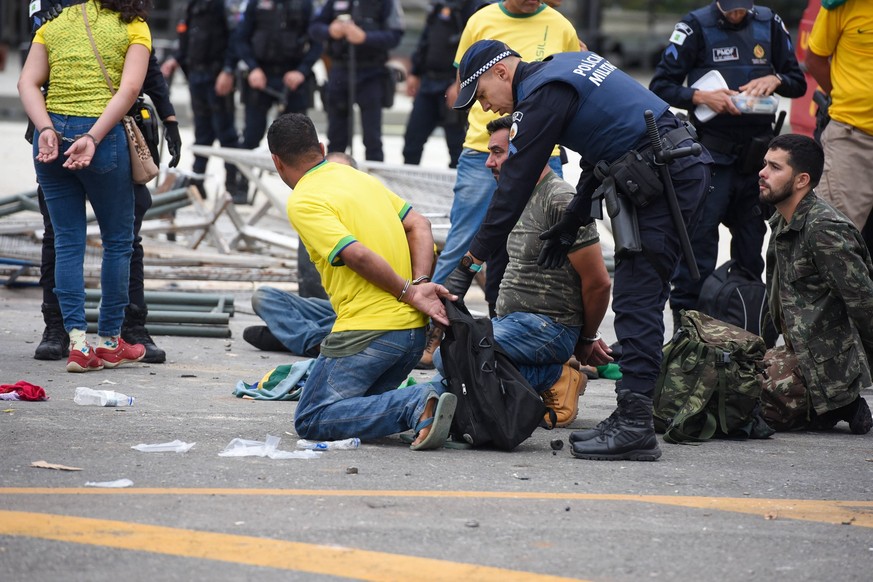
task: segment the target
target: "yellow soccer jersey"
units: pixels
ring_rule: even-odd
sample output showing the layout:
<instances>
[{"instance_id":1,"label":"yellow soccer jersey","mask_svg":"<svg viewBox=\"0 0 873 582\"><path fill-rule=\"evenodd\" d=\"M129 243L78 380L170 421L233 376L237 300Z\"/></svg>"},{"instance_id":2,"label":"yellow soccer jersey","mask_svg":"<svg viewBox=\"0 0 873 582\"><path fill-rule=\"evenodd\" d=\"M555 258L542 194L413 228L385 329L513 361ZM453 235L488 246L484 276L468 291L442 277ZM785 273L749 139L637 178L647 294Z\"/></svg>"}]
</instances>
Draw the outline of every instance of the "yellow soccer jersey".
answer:
<instances>
[{"instance_id":1,"label":"yellow soccer jersey","mask_svg":"<svg viewBox=\"0 0 873 582\"><path fill-rule=\"evenodd\" d=\"M46 45L50 69L49 86L46 107L49 112L58 114L99 118L112 96L89 40L79 4L64 9L59 16L40 27L35 34L33 42ZM151 50L151 36L148 26L144 21L137 19L128 24L121 21L119 13L98 7L93 0L86 2L89 22L97 47L113 85L117 89L121 79L125 56L130 45L141 44Z\"/></svg>"},{"instance_id":2,"label":"yellow soccer jersey","mask_svg":"<svg viewBox=\"0 0 873 582\"><path fill-rule=\"evenodd\" d=\"M858 128L873 136L873 110L870 97L873 93L873 76L870 63L873 59L873 3L866 1L857 1L844 4L832 10L821 9L809 37L809 50L820 56L832 56L831 65L832 96L833 102L829 109L829 114L833 119Z\"/></svg>"},{"instance_id":3,"label":"yellow soccer jersey","mask_svg":"<svg viewBox=\"0 0 873 582\"><path fill-rule=\"evenodd\" d=\"M469 20L462 34L455 58L455 66L458 67L461 59L468 48L476 41L490 39L502 41L521 55L522 60L528 62L541 61L554 53L579 51L579 41L573 25L560 13L544 4L533 14L518 15L507 12L501 1L487 6L476 12ZM487 123L499 117L496 113L485 112L477 101L471 108L468 115L469 126L466 134L464 146L480 152L487 152L489 137L486 128ZM557 147L552 155L558 155Z\"/></svg>"},{"instance_id":4,"label":"yellow soccer jersey","mask_svg":"<svg viewBox=\"0 0 873 582\"><path fill-rule=\"evenodd\" d=\"M345 165L324 161L306 173L294 189L287 206L290 221L308 250L337 316L332 332L359 330L393 330L410 329L426 325L426 316L368 281L342 263L340 253L350 244L360 243L386 260L401 277L408 279L413 275L408 243L402 221L411 207L375 178Z\"/></svg>"}]
</instances>

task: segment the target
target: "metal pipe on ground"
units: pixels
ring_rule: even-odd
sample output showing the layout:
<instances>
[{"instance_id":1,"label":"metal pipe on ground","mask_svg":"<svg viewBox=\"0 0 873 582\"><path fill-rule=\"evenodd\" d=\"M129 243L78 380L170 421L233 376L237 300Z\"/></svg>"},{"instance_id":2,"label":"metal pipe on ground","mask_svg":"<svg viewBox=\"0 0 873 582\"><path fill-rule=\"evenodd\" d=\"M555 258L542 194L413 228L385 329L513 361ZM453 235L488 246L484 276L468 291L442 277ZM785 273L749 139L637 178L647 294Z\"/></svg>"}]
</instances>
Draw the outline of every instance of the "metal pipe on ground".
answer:
<instances>
[{"instance_id":1,"label":"metal pipe on ground","mask_svg":"<svg viewBox=\"0 0 873 582\"><path fill-rule=\"evenodd\" d=\"M220 303L224 305L233 305L234 299L232 295L208 293L194 293L159 291L145 291L145 299L147 304L169 303L179 305L187 304L196 305L216 305ZM100 289L85 289L86 301L99 301L102 295Z\"/></svg>"},{"instance_id":2,"label":"metal pipe on ground","mask_svg":"<svg viewBox=\"0 0 873 582\"><path fill-rule=\"evenodd\" d=\"M149 310L146 320L146 324L155 323L203 324L214 325L228 325L229 321L229 314L225 313L213 313ZM94 322L98 321L99 309L85 309L86 322Z\"/></svg>"},{"instance_id":3,"label":"metal pipe on ground","mask_svg":"<svg viewBox=\"0 0 873 582\"><path fill-rule=\"evenodd\" d=\"M231 332L229 328L224 327L186 325L165 325L158 324L146 326L147 331L154 336L158 336L162 335L169 336L196 337L225 338L231 337ZM89 323L87 329L87 333L97 333L97 323Z\"/></svg>"},{"instance_id":4,"label":"metal pipe on ground","mask_svg":"<svg viewBox=\"0 0 873 582\"><path fill-rule=\"evenodd\" d=\"M232 316L234 312L233 306L225 305L221 311L217 311L218 306L202 305L180 305L160 303L154 303L149 307L158 311L188 312L211 313L225 313ZM96 301L86 301L85 305L86 309L97 309L100 303Z\"/></svg>"}]
</instances>

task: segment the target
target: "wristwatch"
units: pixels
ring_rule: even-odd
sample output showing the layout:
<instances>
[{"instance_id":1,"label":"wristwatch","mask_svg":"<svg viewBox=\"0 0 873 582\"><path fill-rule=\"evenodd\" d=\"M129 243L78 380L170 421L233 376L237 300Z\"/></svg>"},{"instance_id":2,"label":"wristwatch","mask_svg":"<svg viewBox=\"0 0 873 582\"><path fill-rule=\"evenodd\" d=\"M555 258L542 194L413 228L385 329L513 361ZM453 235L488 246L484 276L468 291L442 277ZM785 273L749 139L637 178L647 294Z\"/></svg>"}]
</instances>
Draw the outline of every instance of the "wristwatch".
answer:
<instances>
[{"instance_id":1,"label":"wristwatch","mask_svg":"<svg viewBox=\"0 0 873 582\"><path fill-rule=\"evenodd\" d=\"M465 268L474 273L478 273L481 269L481 265L474 264L472 256L465 254L460 261L460 266Z\"/></svg>"}]
</instances>

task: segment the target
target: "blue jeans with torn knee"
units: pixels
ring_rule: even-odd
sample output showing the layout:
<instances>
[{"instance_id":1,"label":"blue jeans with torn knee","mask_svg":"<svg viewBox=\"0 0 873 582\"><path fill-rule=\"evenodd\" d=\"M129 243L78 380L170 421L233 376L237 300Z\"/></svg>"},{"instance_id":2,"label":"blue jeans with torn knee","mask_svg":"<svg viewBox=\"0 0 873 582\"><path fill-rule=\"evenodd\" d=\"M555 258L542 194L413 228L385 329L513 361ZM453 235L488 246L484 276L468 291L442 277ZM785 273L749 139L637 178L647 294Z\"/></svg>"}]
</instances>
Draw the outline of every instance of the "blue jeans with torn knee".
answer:
<instances>
[{"instance_id":1,"label":"blue jeans with torn knee","mask_svg":"<svg viewBox=\"0 0 873 582\"><path fill-rule=\"evenodd\" d=\"M445 391L441 384L432 382L397 389L420 359L425 343L425 327L405 330L388 331L372 341L364 350L353 355L333 358L319 355L304 386L295 414L295 429L301 438L319 440L336 440L355 437L365 440L378 438L415 428L429 398L437 396Z\"/></svg>"}]
</instances>

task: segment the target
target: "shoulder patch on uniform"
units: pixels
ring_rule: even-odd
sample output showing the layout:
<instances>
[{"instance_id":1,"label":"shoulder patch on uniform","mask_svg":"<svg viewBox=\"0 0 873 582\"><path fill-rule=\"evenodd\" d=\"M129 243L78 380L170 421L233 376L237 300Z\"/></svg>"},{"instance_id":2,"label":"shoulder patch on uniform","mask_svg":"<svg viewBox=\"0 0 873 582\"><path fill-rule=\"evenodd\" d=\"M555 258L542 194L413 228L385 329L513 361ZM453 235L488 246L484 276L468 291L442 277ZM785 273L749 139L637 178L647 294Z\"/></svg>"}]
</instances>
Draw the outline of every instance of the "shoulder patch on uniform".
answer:
<instances>
[{"instance_id":1,"label":"shoulder patch on uniform","mask_svg":"<svg viewBox=\"0 0 873 582\"><path fill-rule=\"evenodd\" d=\"M683 33L687 36L693 35L693 28L688 24L684 22L680 22L675 25L674 30Z\"/></svg>"},{"instance_id":2,"label":"shoulder patch on uniform","mask_svg":"<svg viewBox=\"0 0 873 582\"><path fill-rule=\"evenodd\" d=\"M517 134L518 130L518 123L514 121L510 128L509 135L509 141L511 142ZM514 113L513 118L516 117Z\"/></svg>"},{"instance_id":3,"label":"shoulder patch on uniform","mask_svg":"<svg viewBox=\"0 0 873 582\"><path fill-rule=\"evenodd\" d=\"M521 121L523 117L523 112L519 111L516 111L512 113L512 120L517 123Z\"/></svg>"}]
</instances>

